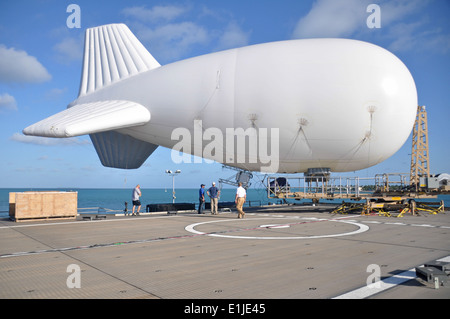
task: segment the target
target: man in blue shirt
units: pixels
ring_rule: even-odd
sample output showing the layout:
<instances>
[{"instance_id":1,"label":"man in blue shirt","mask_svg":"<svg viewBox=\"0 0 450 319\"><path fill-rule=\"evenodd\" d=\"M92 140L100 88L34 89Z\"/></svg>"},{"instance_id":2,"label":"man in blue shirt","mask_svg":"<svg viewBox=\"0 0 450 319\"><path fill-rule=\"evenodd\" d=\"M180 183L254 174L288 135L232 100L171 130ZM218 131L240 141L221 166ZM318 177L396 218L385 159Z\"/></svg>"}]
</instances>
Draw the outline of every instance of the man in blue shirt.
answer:
<instances>
[{"instance_id":1,"label":"man in blue shirt","mask_svg":"<svg viewBox=\"0 0 450 319\"><path fill-rule=\"evenodd\" d=\"M218 214L218 199L220 194L220 190L217 190L219 189L215 187L215 182L213 182L211 187L208 189L207 193L211 200L211 214L213 215Z\"/></svg>"},{"instance_id":2,"label":"man in blue shirt","mask_svg":"<svg viewBox=\"0 0 450 319\"><path fill-rule=\"evenodd\" d=\"M199 203L198 214L204 214L203 211L205 200L204 196L205 192L205 185L203 184L201 184L201 188L199 190Z\"/></svg>"}]
</instances>

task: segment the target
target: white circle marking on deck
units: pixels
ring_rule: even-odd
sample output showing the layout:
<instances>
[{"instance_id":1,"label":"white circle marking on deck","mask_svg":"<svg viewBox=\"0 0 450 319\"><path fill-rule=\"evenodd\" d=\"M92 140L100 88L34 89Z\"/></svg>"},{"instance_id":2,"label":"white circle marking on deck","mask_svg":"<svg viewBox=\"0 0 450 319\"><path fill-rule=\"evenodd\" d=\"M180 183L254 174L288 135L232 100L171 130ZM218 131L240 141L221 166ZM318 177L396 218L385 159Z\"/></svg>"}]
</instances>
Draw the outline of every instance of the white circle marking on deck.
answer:
<instances>
[{"instance_id":1,"label":"white circle marking on deck","mask_svg":"<svg viewBox=\"0 0 450 319\"><path fill-rule=\"evenodd\" d=\"M191 224L185 227L185 230L189 232L201 235L205 235L213 237L231 238L244 239L278 239L276 240L285 239L307 239L330 238L335 237L348 236L357 234L362 233L369 230L369 226L359 223L352 221L340 220L324 219L320 219L320 221L324 221L337 222L341 223L350 224L358 227L358 229L354 231L337 234L323 235L305 236L283 237L273 237L243 236L226 235L214 233L208 233L202 232L195 230L196 226L207 224L234 221L238 221L233 219L227 219L225 220L217 220L197 223ZM274 219L272 218L256 218L254 219L242 219L238 222L248 221ZM254 229L261 228L268 228L263 226L272 226L270 225L264 225L257 227ZM285 218L288 219L295 219L293 218Z\"/></svg>"}]
</instances>

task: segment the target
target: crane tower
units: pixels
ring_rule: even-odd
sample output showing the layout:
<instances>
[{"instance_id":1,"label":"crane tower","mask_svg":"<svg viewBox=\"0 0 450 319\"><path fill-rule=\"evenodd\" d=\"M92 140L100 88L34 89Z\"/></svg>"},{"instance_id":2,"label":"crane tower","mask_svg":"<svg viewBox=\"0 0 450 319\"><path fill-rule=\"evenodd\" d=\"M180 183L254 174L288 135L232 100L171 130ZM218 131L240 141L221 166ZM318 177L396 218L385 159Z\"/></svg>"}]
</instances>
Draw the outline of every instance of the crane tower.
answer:
<instances>
[{"instance_id":1,"label":"crane tower","mask_svg":"<svg viewBox=\"0 0 450 319\"><path fill-rule=\"evenodd\" d=\"M430 177L429 156L428 135L427 114L425 106L418 106L415 124L414 123L412 142L411 164L410 173L410 185L415 187L417 189L419 187L420 177Z\"/></svg>"}]
</instances>

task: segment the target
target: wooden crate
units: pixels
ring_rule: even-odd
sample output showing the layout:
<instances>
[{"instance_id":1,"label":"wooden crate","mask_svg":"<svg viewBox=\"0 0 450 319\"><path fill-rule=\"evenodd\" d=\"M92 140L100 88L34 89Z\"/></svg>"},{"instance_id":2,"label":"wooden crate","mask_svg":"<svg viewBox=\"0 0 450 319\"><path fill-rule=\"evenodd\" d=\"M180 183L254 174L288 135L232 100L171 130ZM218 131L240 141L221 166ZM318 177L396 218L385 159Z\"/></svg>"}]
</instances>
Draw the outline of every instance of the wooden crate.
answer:
<instances>
[{"instance_id":1,"label":"wooden crate","mask_svg":"<svg viewBox=\"0 0 450 319\"><path fill-rule=\"evenodd\" d=\"M12 193L9 194L9 214L11 219L17 221L23 221L49 219L63 219L67 218L74 219L77 215L77 192L44 191L40 192L34 192Z\"/></svg>"}]
</instances>

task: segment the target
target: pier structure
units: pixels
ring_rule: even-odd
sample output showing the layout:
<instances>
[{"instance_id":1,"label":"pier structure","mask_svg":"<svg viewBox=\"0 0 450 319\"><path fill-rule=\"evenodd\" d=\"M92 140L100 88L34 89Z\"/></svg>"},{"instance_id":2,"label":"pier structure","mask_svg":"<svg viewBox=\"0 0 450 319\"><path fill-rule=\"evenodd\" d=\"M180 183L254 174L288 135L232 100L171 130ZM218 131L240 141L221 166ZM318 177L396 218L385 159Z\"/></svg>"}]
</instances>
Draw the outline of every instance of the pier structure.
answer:
<instances>
[{"instance_id":1,"label":"pier structure","mask_svg":"<svg viewBox=\"0 0 450 319\"><path fill-rule=\"evenodd\" d=\"M351 211L359 211L363 214L368 214L376 212L389 217L395 215L400 218L406 213L416 214L422 211L435 214L444 211L444 201L430 201L430 199L437 199L438 194L445 194L449 192L440 188L430 189L421 188L417 190L410 186L407 174L397 173L399 174L377 174L374 178L364 177L330 177L327 173L314 176L308 175L301 177L267 177L267 196L271 199L280 199L284 201L291 199L297 200L310 199L315 205L321 200L343 200L342 204L335 209L334 213L347 213Z\"/></svg>"}]
</instances>

